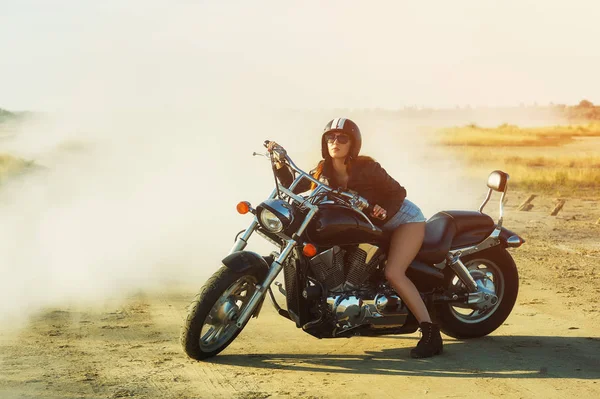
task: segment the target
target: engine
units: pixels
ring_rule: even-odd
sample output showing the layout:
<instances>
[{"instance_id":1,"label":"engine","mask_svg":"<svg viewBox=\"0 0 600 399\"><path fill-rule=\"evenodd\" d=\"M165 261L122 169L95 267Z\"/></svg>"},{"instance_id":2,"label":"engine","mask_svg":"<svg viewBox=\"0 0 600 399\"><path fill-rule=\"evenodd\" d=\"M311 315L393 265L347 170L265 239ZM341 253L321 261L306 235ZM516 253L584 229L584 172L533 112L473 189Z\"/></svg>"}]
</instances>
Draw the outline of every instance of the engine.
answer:
<instances>
[{"instance_id":1,"label":"engine","mask_svg":"<svg viewBox=\"0 0 600 399\"><path fill-rule=\"evenodd\" d=\"M364 286L368 279L383 259L385 253L379 248L369 244L361 244L345 249L336 246L315 256L311 260L310 267L315 277L328 292L327 297L327 304L338 328L346 330L365 324L382 327L401 326L406 320L408 311L398 296L383 284L364 290Z\"/></svg>"},{"instance_id":2,"label":"engine","mask_svg":"<svg viewBox=\"0 0 600 399\"><path fill-rule=\"evenodd\" d=\"M337 245L315 256L311 260L310 267L317 280L322 283L325 289L329 292L342 292L356 289L363 285L384 257L384 252L377 247L369 244L361 244L344 250Z\"/></svg>"}]
</instances>

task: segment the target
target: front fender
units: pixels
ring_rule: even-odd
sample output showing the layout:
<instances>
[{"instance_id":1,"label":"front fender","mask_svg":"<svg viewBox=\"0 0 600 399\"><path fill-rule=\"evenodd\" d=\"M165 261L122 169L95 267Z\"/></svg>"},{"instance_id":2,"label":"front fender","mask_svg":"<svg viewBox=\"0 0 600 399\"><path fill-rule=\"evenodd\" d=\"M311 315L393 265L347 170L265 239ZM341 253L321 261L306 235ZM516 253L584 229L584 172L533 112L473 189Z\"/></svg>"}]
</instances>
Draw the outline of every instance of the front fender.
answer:
<instances>
[{"instance_id":1,"label":"front fender","mask_svg":"<svg viewBox=\"0 0 600 399\"><path fill-rule=\"evenodd\" d=\"M222 260L223 265L236 272L241 273L250 269L255 269L263 279L266 275L269 269L269 265L264 257L254 252L248 251L237 251L232 253ZM272 257L267 257L267 259L272 259Z\"/></svg>"},{"instance_id":2,"label":"front fender","mask_svg":"<svg viewBox=\"0 0 600 399\"><path fill-rule=\"evenodd\" d=\"M237 251L232 253L222 260L224 266L238 273L242 273L252 269L257 273L257 277L261 280L265 280L270 265L273 261L273 256L264 257L254 252L248 251ZM264 302L264 296L260 299L260 303L256 307L252 316L257 319Z\"/></svg>"}]
</instances>

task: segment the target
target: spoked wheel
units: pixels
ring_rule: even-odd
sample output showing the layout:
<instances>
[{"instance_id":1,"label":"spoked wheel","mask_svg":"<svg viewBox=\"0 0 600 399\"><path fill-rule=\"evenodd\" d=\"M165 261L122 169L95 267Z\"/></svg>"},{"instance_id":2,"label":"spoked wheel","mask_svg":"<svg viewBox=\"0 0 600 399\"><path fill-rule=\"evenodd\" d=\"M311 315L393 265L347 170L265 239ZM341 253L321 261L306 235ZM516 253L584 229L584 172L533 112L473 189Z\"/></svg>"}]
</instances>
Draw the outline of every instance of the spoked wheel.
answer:
<instances>
[{"instance_id":1,"label":"spoked wheel","mask_svg":"<svg viewBox=\"0 0 600 399\"><path fill-rule=\"evenodd\" d=\"M464 263L479 288L482 304L443 304L438 306L441 328L444 333L455 338L469 338L485 336L498 328L510 314L517 297L519 280L516 266L511 256L505 249L495 248L490 250L464 258ZM457 276L451 275L447 287L450 292L466 292L466 288Z\"/></svg>"},{"instance_id":2,"label":"spoked wheel","mask_svg":"<svg viewBox=\"0 0 600 399\"><path fill-rule=\"evenodd\" d=\"M205 284L190 306L190 310L181 335L181 342L185 352L192 358L200 360L214 356L223 350L235 339L242 329L236 326L236 321L254 293L258 282L258 276L251 270L241 273L237 273L223 266L219 271L214 274Z\"/></svg>"}]
</instances>

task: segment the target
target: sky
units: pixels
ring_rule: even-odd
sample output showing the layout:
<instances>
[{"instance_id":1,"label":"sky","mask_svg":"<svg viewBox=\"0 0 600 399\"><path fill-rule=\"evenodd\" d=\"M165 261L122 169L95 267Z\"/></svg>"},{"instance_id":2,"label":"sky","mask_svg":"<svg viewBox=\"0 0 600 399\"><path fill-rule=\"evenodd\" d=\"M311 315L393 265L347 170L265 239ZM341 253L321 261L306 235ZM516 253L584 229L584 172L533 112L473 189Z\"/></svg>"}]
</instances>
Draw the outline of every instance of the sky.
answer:
<instances>
[{"instance_id":1,"label":"sky","mask_svg":"<svg viewBox=\"0 0 600 399\"><path fill-rule=\"evenodd\" d=\"M312 108L394 108L414 105L439 107L470 106L510 106L522 104L576 103L585 98L600 103L600 48L598 44L600 3L596 1L517 0L499 1L311 1L293 2L271 1L172 1L0 0L0 107L18 110L62 110L77 107L111 107L119 109L238 107L248 104L265 107Z\"/></svg>"}]
</instances>

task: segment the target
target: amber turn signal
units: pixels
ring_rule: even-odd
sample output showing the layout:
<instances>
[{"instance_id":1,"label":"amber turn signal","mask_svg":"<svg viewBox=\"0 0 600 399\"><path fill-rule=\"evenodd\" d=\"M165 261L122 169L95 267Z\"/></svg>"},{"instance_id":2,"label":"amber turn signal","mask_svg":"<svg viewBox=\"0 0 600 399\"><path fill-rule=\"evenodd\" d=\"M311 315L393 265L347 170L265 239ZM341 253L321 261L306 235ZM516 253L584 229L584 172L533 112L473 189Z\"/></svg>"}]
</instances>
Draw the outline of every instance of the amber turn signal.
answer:
<instances>
[{"instance_id":1,"label":"amber turn signal","mask_svg":"<svg viewBox=\"0 0 600 399\"><path fill-rule=\"evenodd\" d=\"M308 257L312 257L316 255L317 254L317 250L315 246L314 245L309 243L310 244L305 244L303 248L303 254Z\"/></svg>"},{"instance_id":2,"label":"amber turn signal","mask_svg":"<svg viewBox=\"0 0 600 399\"><path fill-rule=\"evenodd\" d=\"M238 213L243 214L248 214L246 213L250 212L250 203L246 201L241 201L243 202L238 203L236 207Z\"/></svg>"}]
</instances>

